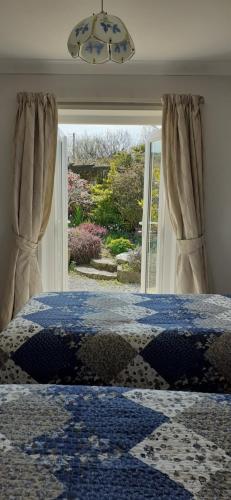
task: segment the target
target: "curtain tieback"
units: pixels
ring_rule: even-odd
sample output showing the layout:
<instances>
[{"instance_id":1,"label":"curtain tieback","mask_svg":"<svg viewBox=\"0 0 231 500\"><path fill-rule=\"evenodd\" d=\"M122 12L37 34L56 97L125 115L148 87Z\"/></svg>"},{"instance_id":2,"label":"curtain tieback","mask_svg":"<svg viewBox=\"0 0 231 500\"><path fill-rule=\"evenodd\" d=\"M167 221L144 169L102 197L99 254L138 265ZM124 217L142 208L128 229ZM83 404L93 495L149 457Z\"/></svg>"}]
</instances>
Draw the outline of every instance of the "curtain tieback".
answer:
<instances>
[{"instance_id":1,"label":"curtain tieback","mask_svg":"<svg viewBox=\"0 0 231 500\"><path fill-rule=\"evenodd\" d=\"M38 243L28 240L21 236L15 234L16 245L18 249L22 250L22 251L27 253L31 255L35 255L38 247Z\"/></svg>"},{"instance_id":2,"label":"curtain tieback","mask_svg":"<svg viewBox=\"0 0 231 500\"><path fill-rule=\"evenodd\" d=\"M201 236L196 238L177 240L179 248L181 254L190 254L198 250L204 246L204 235Z\"/></svg>"}]
</instances>

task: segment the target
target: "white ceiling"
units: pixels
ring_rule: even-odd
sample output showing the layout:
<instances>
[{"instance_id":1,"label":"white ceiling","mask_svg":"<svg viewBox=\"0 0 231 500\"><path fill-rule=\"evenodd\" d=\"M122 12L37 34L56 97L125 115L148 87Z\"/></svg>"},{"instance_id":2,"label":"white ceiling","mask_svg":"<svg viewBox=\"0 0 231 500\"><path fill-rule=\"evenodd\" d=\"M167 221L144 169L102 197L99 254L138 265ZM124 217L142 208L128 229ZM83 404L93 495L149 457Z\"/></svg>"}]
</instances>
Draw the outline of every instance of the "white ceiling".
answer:
<instances>
[{"instance_id":1,"label":"white ceiling","mask_svg":"<svg viewBox=\"0 0 231 500\"><path fill-rule=\"evenodd\" d=\"M105 0L105 10L122 18L126 24L135 42L136 50L134 61L147 63L162 61L224 61L231 60L231 0ZM0 59L9 59L70 60L66 44L69 33L79 20L100 10L100 0L0 0Z\"/></svg>"}]
</instances>

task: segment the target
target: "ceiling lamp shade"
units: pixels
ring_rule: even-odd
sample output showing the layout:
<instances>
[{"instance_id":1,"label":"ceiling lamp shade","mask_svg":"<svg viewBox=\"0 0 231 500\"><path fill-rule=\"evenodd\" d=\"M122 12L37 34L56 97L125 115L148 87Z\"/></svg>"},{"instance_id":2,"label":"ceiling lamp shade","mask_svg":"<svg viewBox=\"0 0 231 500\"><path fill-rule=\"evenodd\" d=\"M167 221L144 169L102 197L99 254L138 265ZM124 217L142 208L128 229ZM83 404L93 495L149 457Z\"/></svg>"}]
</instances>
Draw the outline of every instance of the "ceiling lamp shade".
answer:
<instances>
[{"instance_id":1,"label":"ceiling lamp shade","mask_svg":"<svg viewBox=\"0 0 231 500\"><path fill-rule=\"evenodd\" d=\"M101 64L110 61L110 60L117 63L123 63L131 59L135 52L134 44L130 35L124 23L117 16L109 15L103 10L103 0L101 13L95 14L83 20L75 26L70 35L68 41L68 48L69 52L73 58L79 57L87 63L96 64Z\"/></svg>"}]
</instances>

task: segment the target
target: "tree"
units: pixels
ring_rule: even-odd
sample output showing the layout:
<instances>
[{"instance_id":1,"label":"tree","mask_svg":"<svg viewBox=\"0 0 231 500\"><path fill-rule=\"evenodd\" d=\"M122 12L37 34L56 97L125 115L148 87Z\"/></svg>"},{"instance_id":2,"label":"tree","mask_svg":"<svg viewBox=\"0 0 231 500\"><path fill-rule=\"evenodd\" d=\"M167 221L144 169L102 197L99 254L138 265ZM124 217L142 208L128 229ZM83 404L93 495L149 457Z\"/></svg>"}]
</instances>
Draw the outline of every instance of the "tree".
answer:
<instances>
[{"instance_id":1,"label":"tree","mask_svg":"<svg viewBox=\"0 0 231 500\"><path fill-rule=\"evenodd\" d=\"M123 222L124 229L128 231L134 231L138 227L139 223L142 219L142 208L141 203L143 195L143 181L140 175L140 170L139 165L133 165L133 166L124 171L120 173L118 172L115 177L113 181L112 188L112 199L117 210Z\"/></svg>"},{"instance_id":2,"label":"tree","mask_svg":"<svg viewBox=\"0 0 231 500\"><path fill-rule=\"evenodd\" d=\"M128 231L134 231L138 226L142 218L143 179L144 173L144 146L133 148L130 152L123 152L117 153L111 161L109 173L107 179L101 184L92 187L93 199L94 206L91 213L93 220L99 224L108 226L109 225Z\"/></svg>"},{"instance_id":3,"label":"tree","mask_svg":"<svg viewBox=\"0 0 231 500\"><path fill-rule=\"evenodd\" d=\"M78 164L89 164L96 163L100 164L104 163L108 164L109 161L116 153L128 150L131 144L131 137L129 133L123 129L112 131L108 130L100 136L95 134L90 136L87 134L81 137L77 137L75 141L74 161ZM69 152L70 154L70 147Z\"/></svg>"}]
</instances>

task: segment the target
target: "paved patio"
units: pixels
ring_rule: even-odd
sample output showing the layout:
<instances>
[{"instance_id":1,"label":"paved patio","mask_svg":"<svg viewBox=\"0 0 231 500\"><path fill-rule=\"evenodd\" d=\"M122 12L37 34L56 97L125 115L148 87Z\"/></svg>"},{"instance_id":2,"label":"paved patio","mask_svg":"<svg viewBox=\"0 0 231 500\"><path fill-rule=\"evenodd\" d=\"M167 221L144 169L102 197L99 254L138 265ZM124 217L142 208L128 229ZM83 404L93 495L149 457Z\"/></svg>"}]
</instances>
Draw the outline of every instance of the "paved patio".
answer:
<instances>
[{"instance_id":1,"label":"paved patio","mask_svg":"<svg viewBox=\"0 0 231 500\"><path fill-rule=\"evenodd\" d=\"M100 291L105 291L119 293L132 292L130 293L140 292L140 286L136 284L125 284L119 283L116 279L115 281L97 280L89 278L83 277L73 272L69 272L69 290L78 291L93 291L91 292Z\"/></svg>"}]
</instances>

